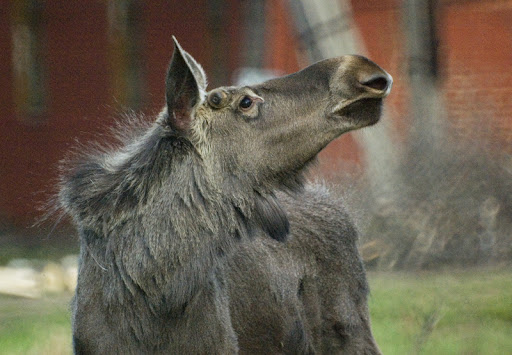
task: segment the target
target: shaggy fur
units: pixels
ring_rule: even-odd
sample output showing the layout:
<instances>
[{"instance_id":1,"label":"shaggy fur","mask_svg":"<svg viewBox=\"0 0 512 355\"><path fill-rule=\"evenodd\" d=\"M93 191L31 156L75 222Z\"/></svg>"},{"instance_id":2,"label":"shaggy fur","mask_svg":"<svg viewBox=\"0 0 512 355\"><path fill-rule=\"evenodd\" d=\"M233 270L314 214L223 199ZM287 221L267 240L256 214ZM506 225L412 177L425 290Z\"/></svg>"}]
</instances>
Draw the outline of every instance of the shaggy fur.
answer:
<instances>
[{"instance_id":1,"label":"shaggy fur","mask_svg":"<svg viewBox=\"0 0 512 355\"><path fill-rule=\"evenodd\" d=\"M119 148L102 150L74 159L62 177L59 199L63 208L73 219L80 235L81 249L77 290L73 303L73 337L75 354L121 354L162 353L185 354L274 353L302 354L323 353L378 353L370 328L366 300L368 289L363 268L356 246L357 233L338 200L330 197L326 188L308 185L302 189L302 171L323 147L343 132L375 123L378 119L382 99L390 89L377 89L365 84L367 77L391 78L381 69L363 57L341 57L318 63L299 73L249 88L222 87L206 95L206 78L199 64L177 44L166 81L166 106L154 123L141 129L133 127L139 133L126 137ZM244 98L251 101L251 107L240 104Z\"/></svg>"}]
</instances>

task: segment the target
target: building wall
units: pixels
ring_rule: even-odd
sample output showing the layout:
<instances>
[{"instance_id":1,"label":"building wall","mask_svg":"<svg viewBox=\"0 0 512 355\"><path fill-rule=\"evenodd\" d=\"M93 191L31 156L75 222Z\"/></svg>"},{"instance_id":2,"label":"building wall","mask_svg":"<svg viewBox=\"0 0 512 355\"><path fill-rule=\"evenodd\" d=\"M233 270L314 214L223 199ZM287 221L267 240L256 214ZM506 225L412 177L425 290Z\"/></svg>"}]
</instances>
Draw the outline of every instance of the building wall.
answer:
<instances>
[{"instance_id":1,"label":"building wall","mask_svg":"<svg viewBox=\"0 0 512 355\"><path fill-rule=\"evenodd\" d=\"M437 22L439 83L450 127L459 139L475 141L498 150L512 151L512 0L438 0ZM402 29L404 21L400 0L366 1L353 0L354 15L371 57L388 69L395 78L393 92L388 99L388 106L398 131L405 140L408 127L408 94L407 90L408 58L405 35Z\"/></svg>"},{"instance_id":2,"label":"building wall","mask_svg":"<svg viewBox=\"0 0 512 355\"><path fill-rule=\"evenodd\" d=\"M439 79L438 83L444 100L448 125L459 139L475 141L500 151L512 152L512 43L512 0L438 0L437 22ZM386 101L386 109L391 119L399 141L406 141L410 124L409 108L408 67L409 59L406 46L405 20L403 13L403 0L351 0L354 19L370 58L387 70L394 78L393 91ZM348 170L361 163L361 150L349 133L334 141L320 155L320 168L327 176L331 171ZM282 30L283 22L287 22L289 27L293 27L293 22L283 5L273 9L273 16L282 20L267 30L273 35L275 45L281 48L271 50L285 56L292 56L299 45L296 39L288 35L289 29ZM280 60L270 59L268 64L285 72L292 72L298 67L295 63L281 58Z\"/></svg>"},{"instance_id":3,"label":"building wall","mask_svg":"<svg viewBox=\"0 0 512 355\"><path fill-rule=\"evenodd\" d=\"M440 15L441 59L444 79L442 83L442 87L449 116L459 135L473 141L479 141L494 148L512 153L512 1L485 0L481 1L452 1L444 1Z\"/></svg>"},{"instance_id":4,"label":"building wall","mask_svg":"<svg viewBox=\"0 0 512 355\"><path fill-rule=\"evenodd\" d=\"M105 133L119 113L128 108L114 83L119 61L111 56L113 43L109 37L108 2L104 0L81 1L65 0L42 1L42 51L46 94L44 111L35 115L20 113L15 104L13 63L19 59L13 57L12 29L17 4L37 0L13 0L0 2L0 94L1 119L0 130L0 224L23 227L32 223L40 213L36 209L55 189L58 162L78 140L85 143ZM459 135L512 153L512 32L512 0L439 0L438 31L440 42L440 86L444 95L449 120ZM154 0L150 1L132 0L138 7L137 14L140 28L138 65L142 68L141 104L134 109L149 115L158 112L164 101L164 76L173 48L171 34L176 35L182 45L203 64L213 86L226 83L241 61L243 22L243 2L235 0ZM393 91L387 101L387 108L397 132L397 139L406 140L409 121L408 117L407 56L403 29L402 0L352 0L353 14L371 58L390 72L395 79ZM299 43L295 35L293 21L284 0L267 1L266 17L267 33L264 39L266 51L264 55L267 66L287 74L308 64L296 55ZM334 142L320 155L321 167L324 173L360 167L361 152L352 136L348 133Z\"/></svg>"},{"instance_id":5,"label":"building wall","mask_svg":"<svg viewBox=\"0 0 512 355\"><path fill-rule=\"evenodd\" d=\"M0 1L0 87L0 102L2 113L0 126L0 232L7 227L23 228L33 223L41 213L38 209L55 191L58 174L58 163L76 143L109 139L103 136L116 118L130 106L121 100L122 93L116 92L114 72L118 63L110 55L113 44L109 40L108 1L100 0L85 1L71 0L36 1L24 0ZM203 64L207 72L217 72L213 68L222 66L224 78L217 76L211 77L213 83L220 80L225 81L237 66L240 39L237 30L240 14L238 0L221 1L230 12L225 11L217 18L212 17L212 7L220 1L197 0L181 1L156 0L148 1L132 0L138 7L137 16L140 28L140 57L136 64L141 66L143 75L141 92L145 95L142 104L134 109L149 115L157 113L164 104L164 82L166 70L173 51L172 35L176 36L184 48ZM20 9L16 6L20 3L41 5L42 31L42 51L44 78L45 106L41 113L33 115L16 109L14 89L14 64L20 58L13 58L13 33ZM214 47L222 47L222 58L213 58ZM220 22L222 26L219 33L211 30Z\"/></svg>"}]
</instances>

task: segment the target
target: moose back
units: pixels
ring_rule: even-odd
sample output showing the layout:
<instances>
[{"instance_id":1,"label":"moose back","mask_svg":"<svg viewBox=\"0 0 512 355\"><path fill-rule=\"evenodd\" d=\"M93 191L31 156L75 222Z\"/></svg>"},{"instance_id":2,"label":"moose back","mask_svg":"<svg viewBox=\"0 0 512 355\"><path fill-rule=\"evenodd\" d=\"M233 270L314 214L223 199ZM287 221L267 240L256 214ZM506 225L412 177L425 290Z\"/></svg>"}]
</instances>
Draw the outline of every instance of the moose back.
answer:
<instances>
[{"instance_id":1,"label":"moose back","mask_svg":"<svg viewBox=\"0 0 512 355\"><path fill-rule=\"evenodd\" d=\"M368 287L363 266L356 247L357 233L340 201L324 187L303 182L303 172L327 144L345 132L374 124L379 120L383 99L390 91L392 80L386 72L363 56L345 56L321 61L297 73L252 86L218 88L208 91L203 68L175 41L175 49L166 79L166 106L154 120L127 123L117 148L95 148L68 161L61 179L59 197L60 205L76 224L81 244L78 284L73 303L73 345L76 354L138 354L145 353L202 354L262 353L271 354L306 354L321 353L378 354L379 350L372 336L367 305Z\"/></svg>"}]
</instances>

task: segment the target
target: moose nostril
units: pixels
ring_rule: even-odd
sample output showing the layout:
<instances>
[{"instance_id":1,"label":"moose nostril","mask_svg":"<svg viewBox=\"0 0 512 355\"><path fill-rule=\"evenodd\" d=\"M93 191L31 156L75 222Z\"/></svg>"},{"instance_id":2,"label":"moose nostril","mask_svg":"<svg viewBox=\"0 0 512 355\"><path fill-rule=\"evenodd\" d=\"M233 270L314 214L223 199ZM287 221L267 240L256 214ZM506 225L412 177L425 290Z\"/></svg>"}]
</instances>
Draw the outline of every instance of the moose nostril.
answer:
<instances>
[{"instance_id":1,"label":"moose nostril","mask_svg":"<svg viewBox=\"0 0 512 355\"><path fill-rule=\"evenodd\" d=\"M370 88L381 91L385 91L388 88L389 82L387 78L379 75L380 76L375 76L366 81L363 81L361 84Z\"/></svg>"}]
</instances>

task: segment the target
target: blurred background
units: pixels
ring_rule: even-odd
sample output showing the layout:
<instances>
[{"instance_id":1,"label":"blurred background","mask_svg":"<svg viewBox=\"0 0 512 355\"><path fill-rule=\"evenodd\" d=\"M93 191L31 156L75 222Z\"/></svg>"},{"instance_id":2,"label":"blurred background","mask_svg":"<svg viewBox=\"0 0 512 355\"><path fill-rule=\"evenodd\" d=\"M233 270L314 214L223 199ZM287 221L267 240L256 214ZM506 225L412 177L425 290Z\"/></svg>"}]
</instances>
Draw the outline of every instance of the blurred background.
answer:
<instances>
[{"instance_id":1,"label":"blurred background","mask_svg":"<svg viewBox=\"0 0 512 355\"><path fill-rule=\"evenodd\" d=\"M512 0L110 0L76 1L13 0L0 2L0 194L0 293L12 296L0 296L0 349L12 349L5 353L69 353L69 323L66 303L73 288L78 240L69 221L51 219L34 226L46 210L58 180L58 164L77 143L111 140L108 130L123 112L143 113L150 119L164 104L164 77L173 49L171 34L203 65L212 88L220 85L249 83L293 72L323 58L354 53L368 56L394 76L393 90L386 102L383 120L373 127L344 135L325 148L311 174L311 180L324 180L342 195L361 233L360 248L369 273L373 294L370 305L377 339L385 353L503 354L512 351L512 111ZM38 320L43 330L51 317L63 336L45 343L47 348L34 348L26 338L36 339ZM30 322L17 324L16 319L32 315ZM45 295L59 296L52 303Z\"/></svg>"}]
</instances>

